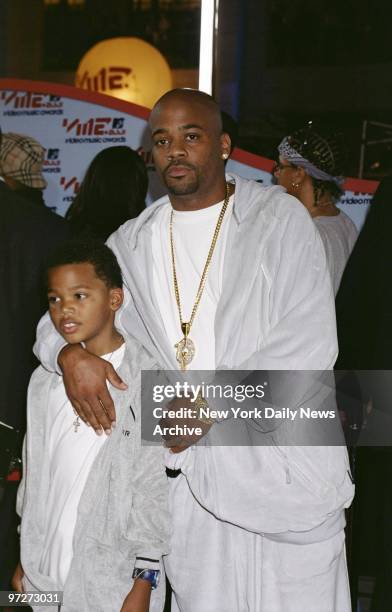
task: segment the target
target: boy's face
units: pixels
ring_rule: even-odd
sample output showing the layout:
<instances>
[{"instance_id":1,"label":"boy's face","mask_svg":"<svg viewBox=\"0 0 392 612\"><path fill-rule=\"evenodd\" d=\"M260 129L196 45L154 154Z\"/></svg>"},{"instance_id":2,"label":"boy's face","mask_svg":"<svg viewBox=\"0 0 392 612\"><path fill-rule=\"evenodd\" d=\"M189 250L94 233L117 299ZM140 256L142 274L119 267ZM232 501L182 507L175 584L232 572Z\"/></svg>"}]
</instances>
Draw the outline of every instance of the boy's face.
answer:
<instances>
[{"instance_id":1,"label":"boy's face","mask_svg":"<svg viewBox=\"0 0 392 612\"><path fill-rule=\"evenodd\" d=\"M100 279L96 275L93 265L89 263L79 263L58 266L48 270L48 296L50 316L57 330L69 344L85 342L87 347L107 338L113 332L114 313L121 305L123 296L122 289L118 288L111 289Z\"/></svg>"}]
</instances>

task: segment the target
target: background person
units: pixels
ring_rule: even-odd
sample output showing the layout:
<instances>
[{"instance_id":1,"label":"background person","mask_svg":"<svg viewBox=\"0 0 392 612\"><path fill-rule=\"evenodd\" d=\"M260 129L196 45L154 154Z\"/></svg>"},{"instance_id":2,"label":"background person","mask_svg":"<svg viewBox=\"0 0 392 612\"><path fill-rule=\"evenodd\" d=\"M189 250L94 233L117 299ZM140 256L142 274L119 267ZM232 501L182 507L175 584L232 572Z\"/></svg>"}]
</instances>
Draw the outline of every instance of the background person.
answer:
<instances>
[{"instance_id":1,"label":"background person","mask_svg":"<svg viewBox=\"0 0 392 612\"><path fill-rule=\"evenodd\" d=\"M0 150L0 175L10 189L17 192L19 196L41 206L45 206L43 191L47 188L47 183L42 173L42 169L45 155L45 149L40 143L30 136L13 133L4 133L2 136Z\"/></svg>"},{"instance_id":2,"label":"background person","mask_svg":"<svg viewBox=\"0 0 392 612\"><path fill-rule=\"evenodd\" d=\"M66 239L68 232L67 223L44 205L40 206L20 196L23 190L11 190L5 182L0 179L0 316L2 323L2 357L0 371L0 522L0 589L7 590L18 553L17 519L15 505L17 482L10 480L10 469L20 455L21 446L26 420L25 400L29 377L37 364L32 351L36 325L46 306L45 296L39 291L43 263L51 249Z\"/></svg>"},{"instance_id":3,"label":"background person","mask_svg":"<svg viewBox=\"0 0 392 612\"><path fill-rule=\"evenodd\" d=\"M138 216L145 207L145 202L148 186L148 177L144 159L128 146L113 146L100 151L91 162L80 186L79 192L65 215L70 224L73 236L91 236L105 241L117 228L130 219Z\"/></svg>"},{"instance_id":4,"label":"background person","mask_svg":"<svg viewBox=\"0 0 392 612\"><path fill-rule=\"evenodd\" d=\"M358 232L352 220L335 205L343 194L341 173L342 159L342 148L337 137L330 135L322 135L310 126L294 132L282 140L278 147L279 159L274 171L278 184L286 188L287 192L299 199L309 212L323 240L335 295L336 295L346 263L357 238Z\"/></svg>"},{"instance_id":5,"label":"background person","mask_svg":"<svg viewBox=\"0 0 392 612\"><path fill-rule=\"evenodd\" d=\"M371 612L389 612L392 608L392 489L390 485L392 478L392 412L391 408L392 386L391 381L392 359L391 341L392 335L392 286L390 280L391 263L392 199L392 178L387 178L381 182L375 194L368 214L345 270L336 301L336 307L340 353L336 366L340 370L360 370L370 371L370 377L360 373L362 395L356 398L371 407L371 412L365 415L367 425L361 436L368 438L366 446L359 446L356 451L356 472L357 492L353 510L353 550L355 574L354 579L358 581L359 571L376 576L375 588L372 600Z\"/></svg>"}]
</instances>

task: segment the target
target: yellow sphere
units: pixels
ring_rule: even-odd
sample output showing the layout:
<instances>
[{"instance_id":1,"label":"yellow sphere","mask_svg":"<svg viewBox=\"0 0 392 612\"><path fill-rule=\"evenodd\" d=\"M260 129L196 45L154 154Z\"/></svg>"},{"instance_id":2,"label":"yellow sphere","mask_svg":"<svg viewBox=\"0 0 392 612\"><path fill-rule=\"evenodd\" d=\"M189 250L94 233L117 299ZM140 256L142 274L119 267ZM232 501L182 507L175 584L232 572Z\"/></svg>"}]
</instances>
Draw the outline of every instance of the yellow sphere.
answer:
<instances>
[{"instance_id":1,"label":"yellow sphere","mask_svg":"<svg viewBox=\"0 0 392 612\"><path fill-rule=\"evenodd\" d=\"M103 93L150 108L152 108L159 97L172 88L172 77L168 63L159 51L153 46L141 39L128 37L119 37L101 41L89 50L83 57L79 64L74 84L78 87Z\"/></svg>"}]
</instances>

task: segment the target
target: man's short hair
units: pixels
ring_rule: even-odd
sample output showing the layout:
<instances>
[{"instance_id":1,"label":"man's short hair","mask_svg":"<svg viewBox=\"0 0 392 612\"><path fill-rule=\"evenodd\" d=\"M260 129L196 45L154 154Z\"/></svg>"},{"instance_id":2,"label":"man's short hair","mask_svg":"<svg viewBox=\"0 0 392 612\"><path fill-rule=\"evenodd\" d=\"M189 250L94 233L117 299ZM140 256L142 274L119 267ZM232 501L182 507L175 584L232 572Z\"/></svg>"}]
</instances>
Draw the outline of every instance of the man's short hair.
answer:
<instances>
[{"instance_id":1,"label":"man's short hair","mask_svg":"<svg viewBox=\"0 0 392 612\"><path fill-rule=\"evenodd\" d=\"M80 239L69 241L56 248L48 258L46 268L46 272L53 268L65 265L85 263L89 263L93 266L96 276L104 282L108 288L122 288L123 282L121 270L115 255L110 248L98 240L92 239Z\"/></svg>"},{"instance_id":2,"label":"man's short hair","mask_svg":"<svg viewBox=\"0 0 392 612\"><path fill-rule=\"evenodd\" d=\"M161 106L169 100L175 98L182 98L184 102L193 101L201 105L207 110L209 115L215 118L218 132L222 134L222 119L220 107L216 101L211 95L197 89L185 88L176 88L167 92L161 96L154 105L149 118L153 117L155 112L160 109Z\"/></svg>"}]
</instances>

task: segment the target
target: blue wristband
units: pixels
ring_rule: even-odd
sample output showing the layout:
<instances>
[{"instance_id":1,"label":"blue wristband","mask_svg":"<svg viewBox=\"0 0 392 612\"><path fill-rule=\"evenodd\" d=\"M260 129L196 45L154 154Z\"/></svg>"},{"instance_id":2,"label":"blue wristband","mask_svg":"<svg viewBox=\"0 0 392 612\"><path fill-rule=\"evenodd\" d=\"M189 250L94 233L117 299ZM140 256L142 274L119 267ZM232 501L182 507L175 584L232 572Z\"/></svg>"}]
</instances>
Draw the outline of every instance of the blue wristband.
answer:
<instances>
[{"instance_id":1,"label":"blue wristband","mask_svg":"<svg viewBox=\"0 0 392 612\"><path fill-rule=\"evenodd\" d=\"M150 582L152 590L156 589L159 583L160 574L160 570L156 570L139 568L134 568L132 576L133 579L142 579Z\"/></svg>"}]
</instances>

